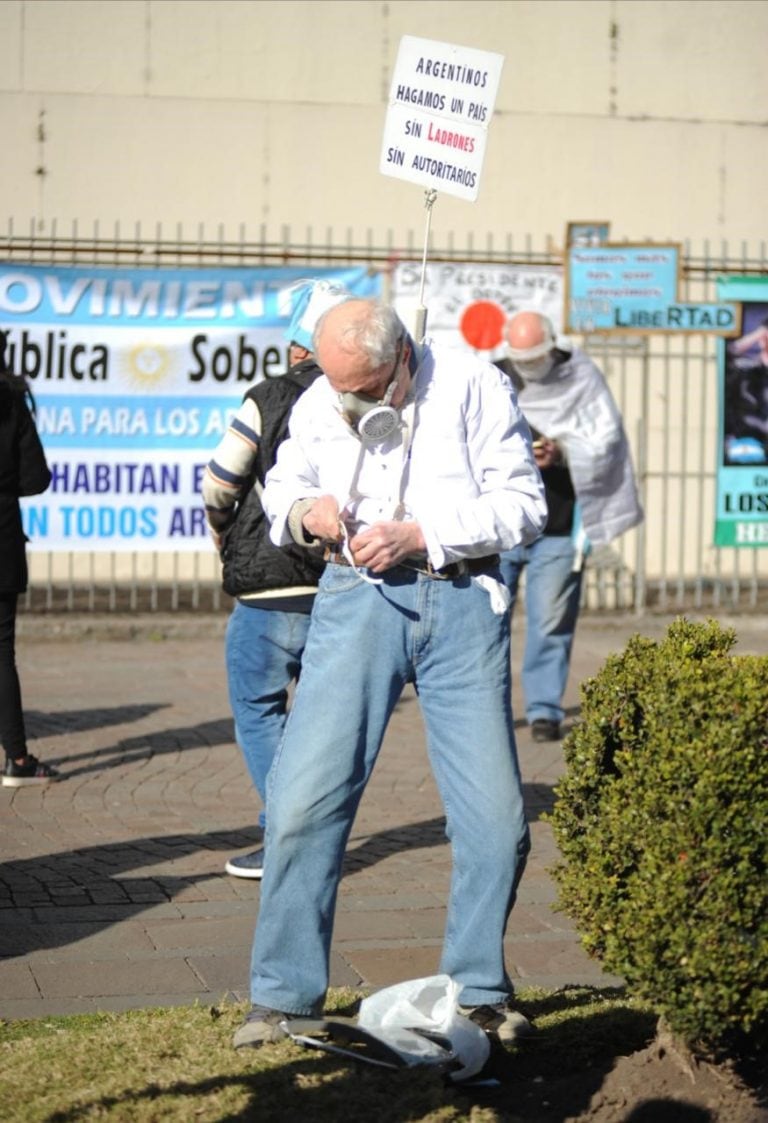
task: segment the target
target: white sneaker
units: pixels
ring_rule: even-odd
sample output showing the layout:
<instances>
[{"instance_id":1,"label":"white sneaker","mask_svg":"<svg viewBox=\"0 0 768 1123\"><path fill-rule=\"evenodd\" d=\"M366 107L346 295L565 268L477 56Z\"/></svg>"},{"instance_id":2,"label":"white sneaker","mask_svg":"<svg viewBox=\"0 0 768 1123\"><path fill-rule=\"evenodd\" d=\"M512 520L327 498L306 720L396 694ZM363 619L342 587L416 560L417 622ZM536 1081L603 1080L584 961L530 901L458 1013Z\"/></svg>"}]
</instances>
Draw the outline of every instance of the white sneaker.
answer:
<instances>
[{"instance_id":1,"label":"white sneaker","mask_svg":"<svg viewBox=\"0 0 768 1123\"><path fill-rule=\"evenodd\" d=\"M225 871L232 876L249 879L261 879L263 875L264 848L260 848L248 854L229 859L225 865Z\"/></svg>"}]
</instances>

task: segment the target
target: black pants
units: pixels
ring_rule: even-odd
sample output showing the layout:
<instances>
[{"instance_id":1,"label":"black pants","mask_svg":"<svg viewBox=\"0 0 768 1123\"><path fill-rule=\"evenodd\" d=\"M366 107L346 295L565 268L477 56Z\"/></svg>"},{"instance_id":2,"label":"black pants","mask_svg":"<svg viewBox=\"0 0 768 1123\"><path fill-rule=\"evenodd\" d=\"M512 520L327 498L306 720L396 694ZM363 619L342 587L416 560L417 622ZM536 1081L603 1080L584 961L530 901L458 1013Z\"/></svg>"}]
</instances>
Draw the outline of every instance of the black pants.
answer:
<instances>
[{"instance_id":1,"label":"black pants","mask_svg":"<svg viewBox=\"0 0 768 1123\"><path fill-rule=\"evenodd\" d=\"M15 658L15 630L18 594L0 593L0 739L7 758L17 759L26 755L27 751L20 687Z\"/></svg>"}]
</instances>

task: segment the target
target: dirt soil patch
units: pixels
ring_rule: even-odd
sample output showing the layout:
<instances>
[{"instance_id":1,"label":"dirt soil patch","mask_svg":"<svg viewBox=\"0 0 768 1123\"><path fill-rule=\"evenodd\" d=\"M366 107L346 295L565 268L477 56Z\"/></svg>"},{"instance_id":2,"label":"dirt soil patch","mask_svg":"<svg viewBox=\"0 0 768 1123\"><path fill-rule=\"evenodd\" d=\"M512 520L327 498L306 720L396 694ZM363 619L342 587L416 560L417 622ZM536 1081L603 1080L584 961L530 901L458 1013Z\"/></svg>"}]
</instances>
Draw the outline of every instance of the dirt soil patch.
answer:
<instances>
[{"instance_id":1,"label":"dirt soil patch","mask_svg":"<svg viewBox=\"0 0 768 1123\"><path fill-rule=\"evenodd\" d=\"M524 1120L533 1123L768 1123L768 1080L756 1061L741 1074L732 1064L717 1065L693 1058L681 1052L670 1039L660 1036L644 1049L616 1059L608 1070L595 1065L557 1079L529 1078L515 1086L513 1066L506 1075L504 1091L488 1097L487 1105L495 1109L500 1120Z\"/></svg>"}]
</instances>

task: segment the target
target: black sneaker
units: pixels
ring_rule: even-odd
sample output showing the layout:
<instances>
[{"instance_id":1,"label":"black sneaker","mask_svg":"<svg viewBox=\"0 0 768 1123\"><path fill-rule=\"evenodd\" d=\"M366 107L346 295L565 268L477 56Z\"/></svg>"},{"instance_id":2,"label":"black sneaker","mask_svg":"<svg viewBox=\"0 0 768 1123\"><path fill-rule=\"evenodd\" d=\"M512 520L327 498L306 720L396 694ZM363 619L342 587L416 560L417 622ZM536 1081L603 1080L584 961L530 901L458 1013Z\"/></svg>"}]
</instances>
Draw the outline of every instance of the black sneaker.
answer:
<instances>
[{"instance_id":1,"label":"black sneaker","mask_svg":"<svg viewBox=\"0 0 768 1123\"><path fill-rule=\"evenodd\" d=\"M545 719L535 719L531 725L531 735L534 742L544 742L559 741L561 738L561 730L560 725L557 721Z\"/></svg>"},{"instance_id":2,"label":"black sneaker","mask_svg":"<svg viewBox=\"0 0 768 1123\"><path fill-rule=\"evenodd\" d=\"M25 758L23 763L19 764L11 758L7 758L2 778L2 785L8 787L18 787L47 784L60 779L60 773L54 768L39 761L35 756L28 754Z\"/></svg>"},{"instance_id":3,"label":"black sneaker","mask_svg":"<svg viewBox=\"0 0 768 1123\"><path fill-rule=\"evenodd\" d=\"M458 1006L458 1012L468 1018L485 1031L488 1035L496 1038L503 1043L509 1042L532 1035L535 1031L534 1027L526 1017L507 1001L492 1005L483 1005L475 1007Z\"/></svg>"},{"instance_id":4,"label":"black sneaker","mask_svg":"<svg viewBox=\"0 0 768 1123\"><path fill-rule=\"evenodd\" d=\"M225 865L225 871L234 877L253 879L261 879L263 875L264 849L262 848L247 854L229 859Z\"/></svg>"},{"instance_id":5,"label":"black sneaker","mask_svg":"<svg viewBox=\"0 0 768 1123\"><path fill-rule=\"evenodd\" d=\"M266 1043L278 1041L289 1035L285 1024L295 1015L288 1014L262 1006L254 1005L249 1012L241 1026L236 1031L233 1038L233 1044L236 1049L247 1047L257 1048Z\"/></svg>"}]
</instances>

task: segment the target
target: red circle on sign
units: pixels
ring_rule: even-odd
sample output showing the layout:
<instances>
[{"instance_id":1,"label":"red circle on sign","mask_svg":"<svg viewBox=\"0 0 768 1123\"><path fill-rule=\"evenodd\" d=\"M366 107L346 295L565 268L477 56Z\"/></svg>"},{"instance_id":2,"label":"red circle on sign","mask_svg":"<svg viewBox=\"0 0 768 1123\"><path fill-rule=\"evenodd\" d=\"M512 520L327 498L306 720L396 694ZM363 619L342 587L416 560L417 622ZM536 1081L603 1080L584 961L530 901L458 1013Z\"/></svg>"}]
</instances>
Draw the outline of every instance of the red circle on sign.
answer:
<instances>
[{"instance_id":1,"label":"red circle on sign","mask_svg":"<svg viewBox=\"0 0 768 1123\"><path fill-rule=\"evenodd\" d=\"M498 346L502 342L504 325L506 321L506 313L498 304L488 301L477 301L467 307L461 315L459 330L466 341L476 350L490 350Z\"/></svg>"}]
</instances>

